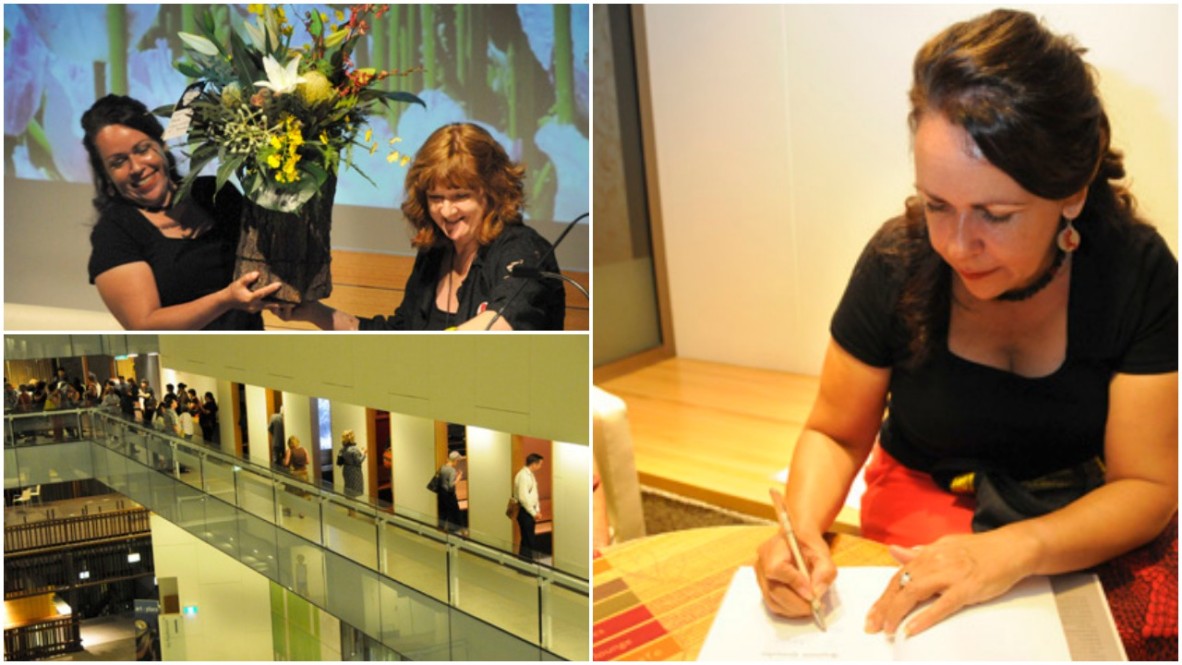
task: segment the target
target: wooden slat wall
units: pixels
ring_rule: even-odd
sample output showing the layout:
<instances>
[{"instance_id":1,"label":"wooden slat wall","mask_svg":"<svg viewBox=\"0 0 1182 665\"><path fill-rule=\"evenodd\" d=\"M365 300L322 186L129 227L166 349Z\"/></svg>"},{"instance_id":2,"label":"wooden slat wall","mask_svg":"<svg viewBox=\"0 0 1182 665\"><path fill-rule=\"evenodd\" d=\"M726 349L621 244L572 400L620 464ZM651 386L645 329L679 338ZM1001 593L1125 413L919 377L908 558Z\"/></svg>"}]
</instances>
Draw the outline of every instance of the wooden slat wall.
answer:
<instances>
[{"instance_id":1,"label":"wooden slat wall","mask_svg":"<svg viewBox=\"0 0 1182 665\"><path fill-rule=\"evenodd\" d=\"M360 317L391 316L404 296L404 286L413 266L414 257L339 250L333 250L332 255L333 294L324 304ZM589 330L589 306L584 296L571 286L564 283L566 291L566 307L565 330ZM299 322L284 322L269 312L264 312L264 322L268 330L316 330L315 325ZM589 273L564 271L563 274L589 289Z\"/></svg>"}]
</instances>

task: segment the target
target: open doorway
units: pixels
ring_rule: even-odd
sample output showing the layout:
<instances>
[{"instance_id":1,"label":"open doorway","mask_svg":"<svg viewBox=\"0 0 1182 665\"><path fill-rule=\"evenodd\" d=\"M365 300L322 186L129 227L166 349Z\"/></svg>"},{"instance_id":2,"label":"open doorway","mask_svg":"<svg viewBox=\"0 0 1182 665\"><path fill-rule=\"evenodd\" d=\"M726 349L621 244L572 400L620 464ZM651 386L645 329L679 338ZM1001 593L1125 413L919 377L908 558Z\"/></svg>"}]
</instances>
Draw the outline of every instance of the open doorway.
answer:
<instances>
[{"instance_id":1,"label":"open doorway","mask_svg":"<svg viewBox=\"0 0 1182 665\"><path fill-rule=\"evenodd\" d=\"M394 489L392 485L393 467L393 459L389 411L369 409L372 420L370 428L374 449L381 454L369 455L370 471L371 477L377 480L372 485L375 497L379 500L379 505L388 505L393 510L393 495Z\"/></svg>"},{"instance_id":2,"label":"open doorway","mask_svg":"<svg viewBox=\"0 0 1182 665\"><path fill-rule=\"evenodd\" d=\"M233 423L234 447L234 454L241 459L249 459L249 438L246 395L244 384L231 382L230 386Z\"/></svg>"},{"instance_id":3,"label":"open doorway","mask_svg":"<svg viewBox=\"0 0 1182 665\"><path fill-rule=\"evenodd\" d=\"M553 459L552 452L552 441L528 436L514 435L512 438L513 480L523 467L527 458L531 455L539 455L544 459L541 468L534 474L536 482L539 501L539 510L534 526L535 558L546 562L552 557L553 547L554 524L552 470ZM514 552L520 552L522 535L518 523L515 519L513 526L514 536Z\"/></svg>"}]
</instances>

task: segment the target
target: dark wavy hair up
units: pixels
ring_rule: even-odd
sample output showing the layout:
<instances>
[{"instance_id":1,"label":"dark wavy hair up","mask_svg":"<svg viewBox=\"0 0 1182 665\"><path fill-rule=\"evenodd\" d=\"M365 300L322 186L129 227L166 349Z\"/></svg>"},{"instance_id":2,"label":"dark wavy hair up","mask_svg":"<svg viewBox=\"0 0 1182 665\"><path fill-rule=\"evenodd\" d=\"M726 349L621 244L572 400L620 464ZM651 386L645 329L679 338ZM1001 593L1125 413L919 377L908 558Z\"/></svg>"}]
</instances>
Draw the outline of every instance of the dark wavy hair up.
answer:
<instances>
[{"instance_id":1,"label":"dark wavy hair up","mask_svg":"<svg viewBox=\"0 0 1182 665\"><path fill-rule=\"evenodd\" d=\"M416 247L430 246L437 241L436 227L430 216L427 194L434 187L470 189L485 197L485 217L475 229L479 245L489 245L503 230L506 224L522 224L524 200L524 168L512 162L505 150L485 129L470 123L452 123L444 126L433 132L416 154L405 180L405 197L401 209L415 233L411 243Z\"/></svg>"},{"instance_id":2,"label":"dark wavy hair up","mask_svg":"<svg viewBox=\"0 0 1182 665\"><path fill-rule=\"evenodd\" d=\"M1093 70L1082 60L1083 49L1071 38L1051 33L1029 12L999 10L951 26L923 45L914 60L909 121L913 134L924 114L939 113L968 133L985 158L1034 195L1047 199L1064 199L1087 187L1086 203L1076 222L1086 239L1088 226L1101 224L1136 225L1133 196L1117 181L1125 177L1121 153L1111 148L1109 121L1099 97ZM898 306L909 340L907 367L919 366L946 337L951 294L951 270L931 246L922 205L916 196L907 199L905 216L892 221L880 231L887 256L906 275Z\"/></svg>"},{"instance_id":3,"label":"dark wavy hair up","mask_svg":"<svg viewBox=\"0 0 1182 665\"><path fill-rule=\"evenodd\" d=\"M132 97L110 94L98 100L82 115L81 125L84 132L83 143L88 155L95 189L95 197L92 202L96 210L102 212L114 203L125 201L108 177L106 169L95 143L95 139L101 130L110 125L122 125L142 132L159 144L166 157L170 177L175 184L181 179L177 171L175 157L165 149L163 138L163 126L144 104Z\"/></svg>"}]
</instances>

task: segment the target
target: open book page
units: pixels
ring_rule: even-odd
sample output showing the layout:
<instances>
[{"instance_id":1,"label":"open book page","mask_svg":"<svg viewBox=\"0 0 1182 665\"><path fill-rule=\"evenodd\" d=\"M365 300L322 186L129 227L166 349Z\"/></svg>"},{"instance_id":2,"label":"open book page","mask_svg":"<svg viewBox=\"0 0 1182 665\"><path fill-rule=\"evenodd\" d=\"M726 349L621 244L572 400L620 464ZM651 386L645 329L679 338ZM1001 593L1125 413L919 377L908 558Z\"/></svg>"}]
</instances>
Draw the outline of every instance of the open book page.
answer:
<instances>
[{"instance_id":1,"label":"open book page","mask_svg":"<svg viewBox=\"0 0 1182 665\"><path fill-rule=\"evenodd\" d=\"M738 569L699 655L699 660L1069 660L1070 656L1048 579L1036 576L1023 581L1003 597L965 609L912 639L892 639L880 633L869 635L864 632L865 615L888 584L896 569L891 567L843 567L824 601L828 632L821 632L811 618L787 619L770 614L763 603L753 569L746 567Z\"/></svg>"}]
</instances>

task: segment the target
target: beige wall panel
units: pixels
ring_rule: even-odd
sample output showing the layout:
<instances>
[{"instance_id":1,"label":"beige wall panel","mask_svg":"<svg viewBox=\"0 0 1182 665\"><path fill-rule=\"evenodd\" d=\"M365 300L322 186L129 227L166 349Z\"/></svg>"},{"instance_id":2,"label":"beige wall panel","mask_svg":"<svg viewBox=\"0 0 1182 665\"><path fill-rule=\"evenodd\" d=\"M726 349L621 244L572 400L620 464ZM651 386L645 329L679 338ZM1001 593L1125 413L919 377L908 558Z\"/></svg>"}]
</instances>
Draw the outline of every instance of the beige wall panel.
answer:
<instances>
[{"instance_id":1,"label":"beige wall panel","mask_svg":"<svg viewBox=\"0 0 1182 665\"><path fill-rule=\"evenodd\" d=\"M392 473L395 505L399 513L410 514L431 524L437 519L436 495L426 489L426 485L436 470L434 456L434 420L390 413L390 435L393 452Z\"/></svg>"},{"instance_id":2,"label":"beige wall panel","mask_svg":"<svg viewBox=\"0 0 1182 665\"><path fill-rule=\"evenodd\" d=\"M588 446L554 441L552 447L552 460L547 460L552 466L552 479L554 491L552 495L554 563L560 569L584 578L588 577L588 561L590 549L588 518L590 507L589 479L591 475L591 450Z\"/></svg>"},{"instance_id":3,"label":"beige wall panel","mask_svg":"<svg viewBox=\"0 0 1182 665\"><path fill-rule=\"evenodd\" d=\"M255 661L272 659L271 620L269 585L268 579L224 553L160 517L152 515L153 556L158 577L177 577L181 606L196 605L198 609L196 616L182 616L179 620L182 625L184 654L165 653L165 660L216 661Z\"/></svg>"},{"instance_id":4,"label":"beige wall panel","mask_svg":"<svg viewBox=\"0 0 1182 665\"><path fill-rule=\"evenodd\" d=\"M512 522L505 516L505 508L511 492L511 474L516 471L510 458L512 447L510 435L503 432L476 427L467 427L467 440L469 504L468 513L470 534L475 540L504 549L511 549L513 541Z\"/></svg>"},{"instance_id":5,"label":"beige wall panel","mask_svg":"<svg viewBox=\"0 0 1182 665\"><path fill-rule=\"evenodd\" d=\"M222 379L417 416L478 426L501 431L586 444L588 440L587 413L587 339L585 335L361 335L183 335L160 335L161 366L181 372L195 372ZM404 359L399 361L412 370L399 373L374 369L400 353L431 359L428 363ZM391 391L406 395L427 392L429 400L398 398ZM267 369L281 363L286 377ZM343 386L344 380L354 380L357 385Z\"/></svg>"}]
</instances>

